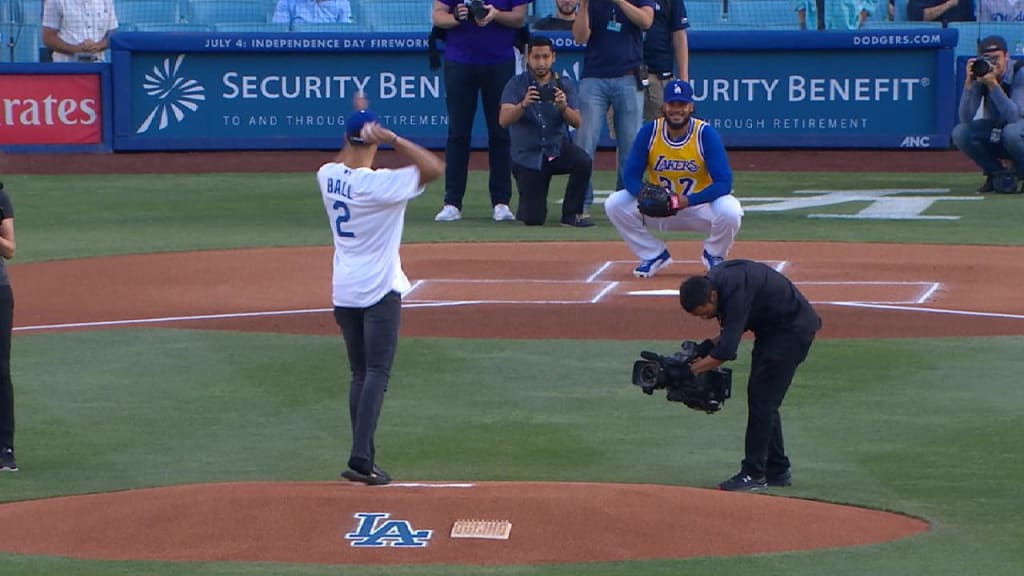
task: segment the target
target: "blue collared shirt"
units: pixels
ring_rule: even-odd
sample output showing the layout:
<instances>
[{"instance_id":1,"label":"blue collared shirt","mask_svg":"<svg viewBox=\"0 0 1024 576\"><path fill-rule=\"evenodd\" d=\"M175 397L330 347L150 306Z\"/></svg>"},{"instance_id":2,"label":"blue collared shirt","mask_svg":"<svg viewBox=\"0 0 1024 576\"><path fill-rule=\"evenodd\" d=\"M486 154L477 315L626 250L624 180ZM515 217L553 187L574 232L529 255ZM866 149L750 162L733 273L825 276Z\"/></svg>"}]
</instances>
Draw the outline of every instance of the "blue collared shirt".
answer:
<instances>
[{"instance_id":1,"label":"blue collared shirt","mask_svg":"<svg viewBox=\"0 0 1024 576\"><path fill-rule=\"evenodd\" d=\"M272 19L272 23L289 23L300 22L311 23L352 22L351 6L349 0L278 0Z\"/></svg>"},{"instance_id":2,"label":"blue collared shirt","mask_svg":"<svg viewBox=\"0 0 1024 576\"><path fill-rule=\"evenodd\" d=\"M518 121L509 127L512 162L530 169L540 170L545 158L553 158L559 155L564 140L568 135L568 126L562 114L552 102L535 102L527 107ZM517 104L524 99L528 88L533 81L532 75L528 70L508 80L501 96L501 104ZM566 93L567 107L579 110L578 90L572 79L560 75L556 84Z\"/></svg>"}]
</instances>

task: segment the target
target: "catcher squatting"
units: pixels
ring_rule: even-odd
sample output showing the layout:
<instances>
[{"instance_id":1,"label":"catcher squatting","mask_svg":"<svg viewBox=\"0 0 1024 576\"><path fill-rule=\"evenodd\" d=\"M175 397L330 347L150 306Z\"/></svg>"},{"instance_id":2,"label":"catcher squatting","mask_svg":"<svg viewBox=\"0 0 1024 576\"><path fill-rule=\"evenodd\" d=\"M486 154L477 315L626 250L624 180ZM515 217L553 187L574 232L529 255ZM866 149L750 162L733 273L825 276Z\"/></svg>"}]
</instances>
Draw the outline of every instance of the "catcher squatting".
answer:
<instances>
[{"instance_id":1,"label":"catcher squatting","mask_svg":"<svg viewBox=\"0 0 1024 576\"><path fill-rule=\"evenodd\" d=\"M665 243L653 235L650 230L674 231L685 230L705 234L701 259L708 270L726 259L740 227L743 211L739 201L732 194L732 174L720 136L711 125L693 116L693 91L689 83L675 79L665 85L661 117L643 125L638 133L623 170L624 189L612 193L604 204L608 217L630 249L641 260L634 270L634 277L649 278L672 260Z\"/></svg>"}]
</instances>

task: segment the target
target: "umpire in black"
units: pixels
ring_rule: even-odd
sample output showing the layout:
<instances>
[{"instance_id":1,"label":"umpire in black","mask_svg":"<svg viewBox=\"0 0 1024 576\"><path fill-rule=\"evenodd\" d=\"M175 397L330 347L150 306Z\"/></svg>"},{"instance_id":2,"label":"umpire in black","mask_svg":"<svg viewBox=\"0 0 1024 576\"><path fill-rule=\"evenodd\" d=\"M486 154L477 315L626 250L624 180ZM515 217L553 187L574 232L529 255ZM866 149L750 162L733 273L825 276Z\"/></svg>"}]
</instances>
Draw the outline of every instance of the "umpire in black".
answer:
<instances>
[{"instance_id":1,"label":"umpire in black","mask_svg":"<svg viewBox=\"0 0 1024 576\"><path fill-rule=\"evenodd\" d=\"M543 225L547 215L547 198L552 175L569 174L562 209L561 224L574 227L591 227L593 222L582 216L584 196L591 178L592 162L588 154L570 140L568 130L570 126L578 128L581 120L577 88L571 79L560 77L552 68L556 60L552 42L548 37L533 36L527 45L527 70L509 80L502 92L499 125L510 129L512 169L520 193L516 217L526 225Z\"/></svg>"},{"instance_id":2,"label":"umpire in black","mask_svg":"<svg viewBox=\"0 0 1024 576\"><path fill-rule=\"evenodd\" d=\"M703 341L698 352L699 358L691 364L692 373L699 374L735 359L742 334L749 329L755 336L748 387L748 416L745 441L745 454L740 472L717 486L723 491L755 491L771 486L787 486L791 484L790 462L785 452L779 409L799 364L803 363L822 321L808 301L786 277L765 264L747 260L728 260L711 269L706 276L688 277L680 287L680 303L689 314L702 318L718 320L721 328L718 337Z\"/></svg>"}]
</instances>

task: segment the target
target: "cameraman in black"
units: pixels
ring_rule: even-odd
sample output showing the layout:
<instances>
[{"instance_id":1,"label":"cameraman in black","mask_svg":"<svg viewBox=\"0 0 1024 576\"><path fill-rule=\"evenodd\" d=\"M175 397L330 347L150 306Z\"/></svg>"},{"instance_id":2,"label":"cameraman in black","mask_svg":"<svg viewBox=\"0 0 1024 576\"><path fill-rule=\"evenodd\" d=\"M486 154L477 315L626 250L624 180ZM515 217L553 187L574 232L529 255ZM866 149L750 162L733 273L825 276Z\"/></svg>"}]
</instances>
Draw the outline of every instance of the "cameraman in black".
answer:
<instances>
[{"instance_id":1,"label":"cameraman in black","mask_svg":"<svg viewBox=\"0 0 1024 576\"><path fill-rule=\"evenodd\" d=\"M984 172L986 179L977 193L999 192L1006 193L1018 192L1017 179L1024 179L1024 70L1024 61L1015 61L1009 58L1005 39L1000 36L987 36L978 45L979 57L969 59L966 64L966 79L959 106L959 124L953 128L952 137L955 146L973 160ZM1012 161L1015 171L1007 170L1002 160ZM980 107L983 111L982 118L975 118ZM1024 183L1018 191L1024 194Z\"/></svg>"},{"instance_id":2,"label":"cameraman in black","mask_svg":"<svg viewBox=\"0 0 1024 576\"><path fill-rule=\"evenodd\" d=\"M584 196L591 177L592 161L585 151L570 141L568 131L569 126L578 128L581 120L576 86L571 79L560 77L552 68L556 60L552 40L543 36L532 36L528 44L526 64L527 70L509 80L502 93L499 124L510 131L513 171L520 196L516 217L526 225L543 225L547 215L547 200L551 176L557 174L569 174L562 209L561 223L567 226L585 228L594 224L582 216Z\"/></svg>"},{"instance_id":3,"label":"cameraman in black","mask_svg":"<svg viewBox=\"0 0 1024 576\"><path fill-rule=\"evenodd\" d=\"M735 359L742 334L749 329L755 336L747 389L748 413L745 441L745 455L738 473L718 485L719 489L729 491L756 491L771 486L787 486L791 484L790 462L785 452L779 409L799 364L803 362L822 322L808 301L786 277L765 264L747 260L728 260L710 269L706 276L692 276L683 282L680 289L680 304L689 314L706 319L717 319L721 327L718 337L701 342L697 350L698 359L689 364L694 375L717 368L727 361Z\"/></svg>"}]
</instances>

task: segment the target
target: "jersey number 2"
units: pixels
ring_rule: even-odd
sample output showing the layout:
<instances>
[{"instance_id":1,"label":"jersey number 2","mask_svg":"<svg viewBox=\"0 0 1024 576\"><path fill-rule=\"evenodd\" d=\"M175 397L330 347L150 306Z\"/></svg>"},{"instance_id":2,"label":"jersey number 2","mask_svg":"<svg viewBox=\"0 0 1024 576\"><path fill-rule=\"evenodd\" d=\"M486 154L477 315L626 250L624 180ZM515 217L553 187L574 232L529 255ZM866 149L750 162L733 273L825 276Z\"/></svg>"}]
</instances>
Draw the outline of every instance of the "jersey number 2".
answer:
<instances>
[{"instance_id":1,"label":"jersey number 2","mask_svg":"<svg viewBox=\"0 0 1024 576\"><path fill-rule=\"evenodd\" d=\"M346 203L340 200L334 202L333 209L341 212L338 215L335 219L335 226L336 232L339 237L350 238L355 237L354 233L343 230L342 225L350 220L350 211Z\"/></svg>"}]
</instances>

